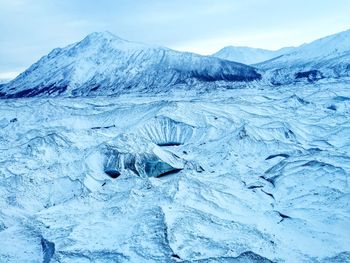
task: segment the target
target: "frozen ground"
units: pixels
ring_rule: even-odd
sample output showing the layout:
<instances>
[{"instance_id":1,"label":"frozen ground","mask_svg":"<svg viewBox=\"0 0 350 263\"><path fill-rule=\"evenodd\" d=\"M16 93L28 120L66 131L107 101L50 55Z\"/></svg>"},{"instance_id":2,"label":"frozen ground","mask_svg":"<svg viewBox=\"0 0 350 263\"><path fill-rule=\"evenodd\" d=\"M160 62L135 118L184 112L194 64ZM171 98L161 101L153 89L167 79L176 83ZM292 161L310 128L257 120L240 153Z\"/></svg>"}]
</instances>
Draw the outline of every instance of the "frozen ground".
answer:
<instances>
[{"instance_id":1,"label":"frozen ground","mask_svg":"<svg viewBox=\"0 0 350 263\"><path fill-rule=\"evenodd\" d=\"M130 95L116 98L69 98L0 100L0 262L193 262L291 262L350 262L350 91L347 84L310 85L260 89L241 89L195 96L181 94L172 96L134 97ZM145 158L155 154L175 167L175 172L159 177L142 178L130 169L124 169L119 177L113 178L104 173L103 147L112 146L116 137L121 138L132 157Z\"/></svg>"}]
</instances>

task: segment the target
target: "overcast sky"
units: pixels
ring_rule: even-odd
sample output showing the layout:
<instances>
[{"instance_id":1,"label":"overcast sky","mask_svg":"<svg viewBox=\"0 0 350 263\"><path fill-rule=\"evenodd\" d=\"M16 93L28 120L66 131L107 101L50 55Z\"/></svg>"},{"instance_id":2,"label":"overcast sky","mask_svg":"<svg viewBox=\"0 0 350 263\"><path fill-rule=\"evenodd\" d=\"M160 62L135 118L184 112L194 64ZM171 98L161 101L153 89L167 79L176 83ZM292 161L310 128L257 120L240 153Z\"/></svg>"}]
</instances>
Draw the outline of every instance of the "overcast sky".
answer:
<instances>
[{"instance_id":1,"label":"overcast sky","mask_svg":"<svg viewBox=\"0 0 350 263\"><path fill-rule=\"evenodd\" d=\"M272 49L276 49L286 46L299 45L327 35L339 32L350 28L350 0L142 0L9 0L0 0L0 78L11 77L25 69L55 47L61 47L80 40L86 35L95 31L109 31L125 39L162 45L175 49L195 52L202 54L211 54L227 45L239 45Z\"/></svg>"}]
</instances>

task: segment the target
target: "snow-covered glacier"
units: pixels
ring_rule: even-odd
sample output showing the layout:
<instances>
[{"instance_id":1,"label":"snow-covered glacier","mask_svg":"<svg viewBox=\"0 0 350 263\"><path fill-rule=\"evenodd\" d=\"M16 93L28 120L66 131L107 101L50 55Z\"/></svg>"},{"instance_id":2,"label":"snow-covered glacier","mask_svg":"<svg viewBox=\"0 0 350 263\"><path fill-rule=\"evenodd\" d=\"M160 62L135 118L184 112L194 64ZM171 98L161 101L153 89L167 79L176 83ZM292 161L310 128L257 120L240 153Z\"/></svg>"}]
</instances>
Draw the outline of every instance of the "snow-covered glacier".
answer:
<instances>
[{"instance_id":1,"label":"snow-covered glacier","mask_svg":"<svg viewBox=\"0 0 350 263\"><path fill-rule=\"evenodd\" d=\"M170 49L126 41L106 32L91 34L81 41L64 48L55 49L13 80L0 86L0 263L17 263L188 262L242 262L305 262L350 262L350 110L349 51L350 31L346 31L293 49L276 58L251 66L213 57L174 51Z\"/></svg>"},{"instance_id":2,"label":"snow-covered glacier","mask_svg":"<svg viewBox=\"0 0 350 263\"><path fill-rule=\"evenodd\" d=\"M155 96L125 95L117 97L69 98L2 100L0 104L0 174L1 178L0 191L0 262L281 262L350 262L350 92L347 84L334 84L291 86L275 89L247 88L208 93L200 96L160 95ZM128 166L110 165L120 174L106 173L107 157L114 153L104 151L108 146L125 154L114 156ZM165 176L140 174L141 164L149 161L165 171Z\"/></svg>"}]
</instances>

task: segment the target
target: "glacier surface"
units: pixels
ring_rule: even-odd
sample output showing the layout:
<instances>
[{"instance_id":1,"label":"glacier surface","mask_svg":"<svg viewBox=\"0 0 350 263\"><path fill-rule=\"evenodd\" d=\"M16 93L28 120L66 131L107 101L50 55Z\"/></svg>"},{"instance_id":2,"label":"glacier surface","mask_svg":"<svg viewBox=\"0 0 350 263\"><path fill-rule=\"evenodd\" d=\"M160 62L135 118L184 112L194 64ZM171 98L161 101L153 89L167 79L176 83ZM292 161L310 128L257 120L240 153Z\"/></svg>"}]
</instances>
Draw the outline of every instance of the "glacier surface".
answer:
<instances>
[{"instance_id":1,"label":"glacier surface","mask_svg":"<svg viewBox=\"0 0 350 263\"><path fill-rule=\"evenodd\" d=\"M117 97L76 98L31 98L0 101L0 262L197 262L350 262L350 91L346 82L281 86L277 88L265 87L215 91L194 96L189 93L147 95L124 95ZM145 170L142 164L156 160L176 168L176 172L158 177L159 173L139 173ZM111 154L105 148L112 149L114 168L119 166L118 177L106 174L106 160Z\"/></svg>"}]
</instances>

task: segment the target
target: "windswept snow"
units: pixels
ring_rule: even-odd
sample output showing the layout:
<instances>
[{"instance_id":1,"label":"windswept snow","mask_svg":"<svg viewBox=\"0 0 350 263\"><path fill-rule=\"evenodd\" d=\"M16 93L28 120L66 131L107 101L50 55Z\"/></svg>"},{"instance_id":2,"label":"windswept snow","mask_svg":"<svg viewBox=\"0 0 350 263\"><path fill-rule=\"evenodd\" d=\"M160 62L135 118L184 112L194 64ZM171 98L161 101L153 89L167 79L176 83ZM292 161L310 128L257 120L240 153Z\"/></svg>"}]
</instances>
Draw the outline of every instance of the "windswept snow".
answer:
<instances>
[{"instance_id":1,"label":"windswept snow","mask_svg":"<svg viewBox=\"0 0 350 263\"><path fill-rule=\"evenodd\" d=\"M230 262L348 262L350 255L350 123L350 93L347 84L335 84L283 86L276 89L238 89L204 94L200 96L135 96L127 95L116 97L3 100L0 105L0 178L0 262ZM107 146L140 159L139 163L147 161L143 156L150 154L181 170L159 178L138 176L133 169L119 169L120 175L114 179L105 173L105 159L109 155L100 149Z\"/></svg>"}]
</instances>

